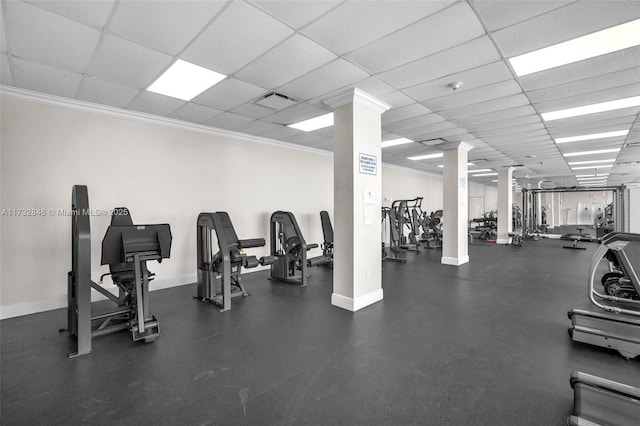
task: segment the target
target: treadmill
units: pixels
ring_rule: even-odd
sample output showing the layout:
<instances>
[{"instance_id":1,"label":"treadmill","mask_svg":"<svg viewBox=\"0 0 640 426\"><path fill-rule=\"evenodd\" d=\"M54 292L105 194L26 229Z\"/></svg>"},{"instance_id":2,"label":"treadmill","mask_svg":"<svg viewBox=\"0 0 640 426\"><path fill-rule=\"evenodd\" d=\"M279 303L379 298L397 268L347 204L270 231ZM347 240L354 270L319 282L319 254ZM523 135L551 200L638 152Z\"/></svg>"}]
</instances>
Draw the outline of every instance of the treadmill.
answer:
<instances>
[{"instance_id":1,"label":"treadmill","mask_svg":"<svg viewBox=\"0 0 640 426\"><path fill-rule=\"evenodd\" d=\"M640 294L640 282L625 250L630 243L640 243L640 234L616 232L605 235L595 252L591 264L589 274L589 297L592 303L601 310L593 311L578 309L571 310L568 315L572 323L568 331L572 340L617 350L623 357L631 359L640 355L640 298L636 297ZM620 297L619 293L609 291L599 292L595 286L595 279L598 267L603 258L607 259L610 265L614 265L616 274L607 273L603 279L603 285L607 276L609 288L626 288L625 297ZM617 276L620 285L612 287L610 281L612 276Z\"/></svg>"}]
</instances>

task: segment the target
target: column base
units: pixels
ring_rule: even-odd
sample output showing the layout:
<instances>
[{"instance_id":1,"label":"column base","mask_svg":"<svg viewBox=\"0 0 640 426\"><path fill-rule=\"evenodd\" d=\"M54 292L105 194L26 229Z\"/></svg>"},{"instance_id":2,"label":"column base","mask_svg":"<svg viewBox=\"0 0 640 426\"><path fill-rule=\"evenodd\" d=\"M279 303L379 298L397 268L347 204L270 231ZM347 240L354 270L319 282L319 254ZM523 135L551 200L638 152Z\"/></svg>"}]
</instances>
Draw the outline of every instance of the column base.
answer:
<instances>
[{"instance_id":1,"label":"column base","mask_svg":"<svg viewBox=\"0 0 640 426\"><path fill-rule=\"evenodd\" d=\"M500 238L496 240L496 244L500 244L507 245L511 243L511 239L510 237L506 239L500 239Z\"/></svg>"},{"instance_id":2,"label":"column base","mask_svg":"<svg viewBox=\"0 0 640 426\"><path fill-rule=\"evenodd\" d=\"M468 255L457 258L451 257L444 257L444 255L441 259L441 264L457 266L464 264L469 262L469 257Z\"/></svg>"},{"instance_id":3,"label":"column base","mask_svg":"<svg viewBox=\"0 0 640 426\"><path fill-rule=\"evenodd\" d=\"M335 293L332 294L331 301L332 305L353 312L358 311L358 310L370 305L383 299L383 288L355 298L351 298Z\"/></svg>"}]
</instances>

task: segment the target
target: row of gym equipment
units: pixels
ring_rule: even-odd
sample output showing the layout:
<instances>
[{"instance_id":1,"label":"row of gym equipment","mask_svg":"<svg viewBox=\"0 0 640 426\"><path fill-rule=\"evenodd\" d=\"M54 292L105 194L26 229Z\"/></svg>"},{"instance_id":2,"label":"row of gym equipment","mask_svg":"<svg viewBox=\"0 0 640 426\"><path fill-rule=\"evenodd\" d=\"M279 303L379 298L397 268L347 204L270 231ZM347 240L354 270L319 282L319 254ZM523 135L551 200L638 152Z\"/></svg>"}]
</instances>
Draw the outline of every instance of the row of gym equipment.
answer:
<instances>
[{"instance_id":1,"label":"row of gym equipment","mask_svg":"<svg viewBox=\"0 0 640 426\"><path fill-rule=\"evenodd\" d=\"M142 225L133 223L129 210L123 207L114 209L111 221L102 242L101 265L109 265L109 273L103 274L98 283L91 280L91 242L88 191L85 185L74 185L72 192L72 269L68 274L67 330L73 338L76 349L69 357L90 354L93 337L128 329L134 341L152 342L160 335L159 321L149 310L149 284L155 276L146 266L149 261L161 262L170 257L172 238L169 224ZM320 214L324 237L321 255L309 259L306 252L319 246L305 241L294 215L285 211L276 211L270 217L270 255L257 258L243 251L266 245L264 238L239 239L227 212L201 213L197 220L197 299L217 305L221 312L230 310L232 298L250 295L241 283L241 270L261 265L270 267L270 279L305 286L308 278L307 266L333 265L333 231L327 211ZM571 323L569 334L572 340L615 350L628 360L640 356L640 280L625 250L630 243L640 243L640 234L612 232L602 238L591 262L588 281L589 297L596 310L573 309L568 313ZM570 383L574 390L574 409L566 424L575 425L607 424L620 425L635 424L640 416L640 389L576 371L571 376ZM420 245L437 248L442 240L442 210L427 214L421 210L422 197L409 200L397 200L388 208L383 208L383 220L388 221L390 230L390 253L382 259L403 261L403 253L409 250L419 251ZM111 312L92 315L91 290L97 291L118 306ZM115 295L101 286L103 278L109 274L119 293ZM212 232L216 234L218 249L214 254ZM603 259L607 266L607 272L601 275ZM602 289L595 284L599 276Z\"/></svg>"}]
</instances>

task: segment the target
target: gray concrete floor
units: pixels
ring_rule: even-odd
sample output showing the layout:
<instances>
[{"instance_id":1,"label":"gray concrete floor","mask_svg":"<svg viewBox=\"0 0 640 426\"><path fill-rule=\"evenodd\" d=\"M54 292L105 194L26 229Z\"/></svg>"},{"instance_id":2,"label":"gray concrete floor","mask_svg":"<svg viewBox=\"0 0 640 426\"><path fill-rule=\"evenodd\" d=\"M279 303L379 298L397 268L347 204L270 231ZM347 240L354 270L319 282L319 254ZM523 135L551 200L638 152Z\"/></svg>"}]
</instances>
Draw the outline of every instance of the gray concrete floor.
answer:
<instances>
[{"instance_id":1,"label":"gray concrete floor","mask_svg":"<svg viewBox=\"0 0 640 426\"><path fill-rule=\"evenodd\" d=\"M640 387L640 359L626 360L613 351L572 342L567 335L567 311L573 307L590 308L586 295L588 265L596 243L583 243L589 250L562 250L567 241L542 240L521 246L470 246L471 263L458 267L439 265L440 251L434 250L407 253L407 264L385 263L383 272L384 300L353 314L329 305L332 290L330 269L313 268L308 288L300 288L268 281L266 271L244 276L251 297L234 300L231 312L221 313L213 306L194 301L195 285L151 292L151 311L160 319L160 337L152 344L135 344L127 332L95 338L91 355L67 360L74 348L68 335L56 333L66 323L65 309L1 321L1 425L73 424L186 425L258 424L273 425L563 425L573 406L569 372L577 370Z\"/></svg>"}]
</instances>

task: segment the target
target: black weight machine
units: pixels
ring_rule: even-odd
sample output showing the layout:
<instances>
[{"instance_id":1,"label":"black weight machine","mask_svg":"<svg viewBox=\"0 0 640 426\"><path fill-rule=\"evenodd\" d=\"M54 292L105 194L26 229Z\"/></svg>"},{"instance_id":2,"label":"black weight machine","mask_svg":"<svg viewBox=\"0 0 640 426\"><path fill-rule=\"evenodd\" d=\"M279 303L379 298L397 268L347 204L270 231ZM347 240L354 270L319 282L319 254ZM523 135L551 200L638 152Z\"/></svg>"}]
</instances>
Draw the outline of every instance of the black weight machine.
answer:
<instances>
[{"instance_id":1,"label":"black weight machine","mask_svg":"<svg viewBox=\"0 0 640 426\"><path fill-rule=\"evenodd\" d=\"M241 281L241 274L242 268L253 268L259 265L269 265L276 260L271 255L259 258L242 253L244 249L262 247L266 244L264 238L247 239L239 240L227 212L199 213L197 224L197 299L204 302L210 302L221 308L220 313L231 309L231 298L249 296ZM219 250L213 254L212 231L215 231Z\"/></svg>"},{"instance_id":2,"label":"black weight machine","mask_svg":"<svg viewBox=\"0 0 640 426\"><path fill-rule=\"evenodd\" d=\"M605 236L593 256L589 273L589 300L601 311L591 311L576 309L569 311L568 315L572 322L569 334L572 340L617 350L623 356L627 358L633 358L640 355L640 297L640 280L624 249L631 243L640 244L640 234L614 232ZM598 267L603 258L614 264L613 270L602 277L601 282L605 288L604 294L595 289L595 283Z\"/></svg>"},{"instance_id":3,"label":"black weight machine","mask_svg":"<svg viewBox=\"0 0 640 426\"><path fill-rule=\"evenodd\" d=\"M126 329L130 330L134 341L152 342L159 334L159 324L156 318L149 313L148 289L153 276L146 267L146 262L154 260L160 262L165 258L169 258L172 238L169 224L151 225L133 225L128 209L124 208L116 208L102 243L101 265L109 265L110 272L101 276L100 283L96 283L91 280L91 252L90 215L87 186L75 185L72 190L71 216L72 220L72 269L68 274L68 289L67 330L75 338L77 350L70 357L91 353L92 338L102 335ZM94 289L118 306L117 310L92 316L91 290ZM116 296L101 286L102 280L106 275L111 275L111 279L118 289L120 295Z\"/></svg>"},{"instance_id":4,"label":"black weight machine","mask_svg":"<svg viewBox=\"0 0 640 426\"><path fill-rule=\"evenodd\" d=\"M333 229L329 215L327 211L321 211L320 215L324 241L321 246L323 252L321 256L314 257L307 260L307 266L315 266L326 265L332 267L333 265L333 250L334 238Z\"/></svg>"},{"instance_id":5,"label":"black weight machine","mask_svg":"<svg viewBox=\"0 0 640 426\"><path fill-rule=\"evenodd\" d=\"M308 278L307 267L308 267L307 256L307 251L318 247L318 244L307 244L298 225L295 217L291 212L283 211L276 211L271 215L270 222L270 254L275 259L271 266L271 272L270 279L284 282L301 286L306 286Z\"/></svg>"},{"instance_id":6,"label":"black weight machine","mask_svg":"<svg viewBox=\"0 0 640 426\"><path fill-rule=\"evenodd\" d=\"M570 379L570 384L574 391L573 406L573 412L566 421L568 426L595 426L599 425L622 426L637 426L640 418L640 389L635 387L580 372L572 372Z\"/></svg>"},{"instance_id":7,"label":"black weight machine","mask_svg":"<svg viewBox=\"0 0 640 426\"><path fill-rule=\"evenodd\" d=\"M383 224L387 220L389 224L389 252L387 252L384 241L382 244L382 260L394 261L402 263L406 263L406 249L400 244L400 222L395 209L388 207L382 207L382 220Z\"/></svg>"},{"instance_id":8,"label":"black weight machine","mask_svg":"<svg viewBox=\"0 0 640 426\"><path fill-rule=\"evenodd\" d=\"M399 237L399 244L402 249L409 250L420 251L420 240L419 221L416 220L421 213L421 203L424 197L418 197L414 199L398 200L393 201L391 208L395 213L396 220ZM405 230L409 232L405 236ZM412 213L417 211L417 214Z\"/></svg>"}]
</instances>

